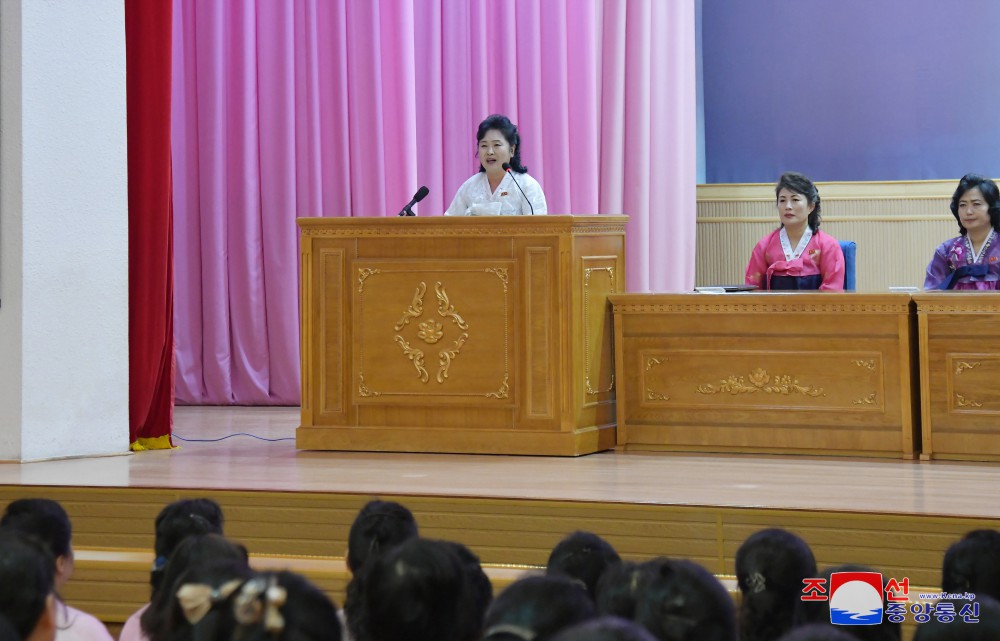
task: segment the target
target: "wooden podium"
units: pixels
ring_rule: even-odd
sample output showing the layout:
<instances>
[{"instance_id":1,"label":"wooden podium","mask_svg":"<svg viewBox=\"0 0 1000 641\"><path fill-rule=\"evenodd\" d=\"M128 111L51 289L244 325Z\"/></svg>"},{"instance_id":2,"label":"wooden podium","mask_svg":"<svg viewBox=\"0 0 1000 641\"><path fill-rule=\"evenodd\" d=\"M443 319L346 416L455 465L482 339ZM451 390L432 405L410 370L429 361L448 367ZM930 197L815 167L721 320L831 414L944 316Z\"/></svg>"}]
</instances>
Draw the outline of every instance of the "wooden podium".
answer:
<instances>
[{"instance_id":1,"label":"wooden podium","mask_svg":"<svg viewBox=\"0 0 1000 641\"><path fill-rule=\"evenodd\" d=\"M302 423L295 434L299 449L330 450L518 454L576 456L615 447L616 424L612 321L607 295L624 290L625 216L515 216L507 217L301 218L301 311Z\"/></svg>"}]
</instances>

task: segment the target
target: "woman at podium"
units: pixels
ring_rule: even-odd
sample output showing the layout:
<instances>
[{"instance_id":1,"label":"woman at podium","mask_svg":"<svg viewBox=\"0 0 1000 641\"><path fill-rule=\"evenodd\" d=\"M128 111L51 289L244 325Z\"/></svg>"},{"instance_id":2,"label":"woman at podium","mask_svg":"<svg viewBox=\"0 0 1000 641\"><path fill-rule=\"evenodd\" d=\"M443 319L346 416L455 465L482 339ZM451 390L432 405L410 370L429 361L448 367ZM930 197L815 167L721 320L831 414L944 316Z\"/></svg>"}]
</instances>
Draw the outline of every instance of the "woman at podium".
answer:
<instances>
[{"instance_id":1,"label":"woman at podium","mask_svg":"<svg viewBox=\"0 0 1000 641\"><path fill-rule=\"evenodd\" d=\"M779 228L759 241L753 250L746 272L745 282L762 290L817 290L840 291L844 290L845 260L838 242L835 238L819 230L821 205L818 190L810 179L800 173L788 172L781 176L775 189L777 211L780 223Z\"/></svg>"},{"instance_id":2,"label":"woman at podium","mask_svg":"<svg viewBox=\"0 0 1000 641\"><path fill-rule=\"evenodd\" d=\"M540 184L529 175L520 158L520 138L516 127L505 115L493 114L480 123L477 132L479 172L461 185L445 214L450 216L487 215L544 215L548 212L545 197Z\"/></svg>"},{"instance_id":3,"label":"woman at podium","mask_svg":"<svg viewBox=\"0 0 1000 641\"><path fill-rule=\"evenodd\" d=\"M967 174L961 180L953 196L950 208L959 225L960 235L941 244L936 250L927 268L924 288L930 290L996 290L1000 281L1000 202L1000 191L993 180L974 174Z\"/></svg>"}]
</instances>

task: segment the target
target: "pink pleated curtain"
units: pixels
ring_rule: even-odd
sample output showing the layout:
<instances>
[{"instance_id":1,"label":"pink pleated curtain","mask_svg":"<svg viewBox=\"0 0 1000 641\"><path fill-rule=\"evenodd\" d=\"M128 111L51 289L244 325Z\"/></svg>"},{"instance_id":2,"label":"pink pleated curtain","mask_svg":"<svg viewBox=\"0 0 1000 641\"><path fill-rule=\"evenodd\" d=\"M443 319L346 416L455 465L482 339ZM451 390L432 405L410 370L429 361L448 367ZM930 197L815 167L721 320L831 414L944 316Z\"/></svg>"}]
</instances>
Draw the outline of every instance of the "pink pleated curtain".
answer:
<instances>
[{"instance_id":1,"label":"pink pleated curtain","mask_svg":"<svg viewBox=\"0 0 1000 641\"><path fill-rule=\"evenodd\" d=\"M475 128L488 113L505 113L518 125L522 136L522 159L543 186L551 214L628 214L628 291L678 291L692 288L694 267L696 142L694 0L186 0L174 1L173 130L177 402L188 404L296 404L300 401L297 216L394 216L420 184L430 187L430 195L415 208L419 215L440 215L463 180L476 171Z\"/></svg>"}]
</instances>

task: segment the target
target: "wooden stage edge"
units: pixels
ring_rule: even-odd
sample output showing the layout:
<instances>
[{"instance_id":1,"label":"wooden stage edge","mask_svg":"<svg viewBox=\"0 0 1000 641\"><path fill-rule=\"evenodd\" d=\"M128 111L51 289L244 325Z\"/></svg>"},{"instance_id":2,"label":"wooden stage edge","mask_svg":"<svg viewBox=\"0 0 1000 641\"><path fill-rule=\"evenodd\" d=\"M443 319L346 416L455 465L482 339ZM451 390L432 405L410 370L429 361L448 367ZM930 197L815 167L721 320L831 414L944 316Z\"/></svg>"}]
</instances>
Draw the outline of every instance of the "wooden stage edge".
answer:
<instances>
[{"instance_id":1,"label":"wooden stage edge","mask_svg":"<svg viewBox=\"0 0 1000 641\"><path fill-rule=\"evenodd\" d=\"M373 496L401 501L416 514L423 536L461 541L479 555L498 589L522 573L544 564L551 549L566 533L582 528L606 537L625 558L638 560L661 555L695 560L723 578L733 574L735 550L749 534L766 527L785 527L800 534L811 544L820 566L860 562L928 588L938 585L943 551L969 529L1000 528L1000 506L995 499L1000 465L962 462L608 452L577 458L315 452L297 451L293 440L299 412L294 408L178 408L175 437L211 439L242 431L282 441L266 442L240 436L218 442L187 442L180 449L121 457L78 459L0 466L0 501L35 495L60 501L71 515L78 558L76 573L64 592L67 602L91 612L110 624L119 623L146 601L155 514L168 502L184 497L209 496L224 506L227 535L247 545L258 568L290 567L306 574L342 604L347 575L343 562L349 525L360 507Z\"/></svg>"}]
</instances>

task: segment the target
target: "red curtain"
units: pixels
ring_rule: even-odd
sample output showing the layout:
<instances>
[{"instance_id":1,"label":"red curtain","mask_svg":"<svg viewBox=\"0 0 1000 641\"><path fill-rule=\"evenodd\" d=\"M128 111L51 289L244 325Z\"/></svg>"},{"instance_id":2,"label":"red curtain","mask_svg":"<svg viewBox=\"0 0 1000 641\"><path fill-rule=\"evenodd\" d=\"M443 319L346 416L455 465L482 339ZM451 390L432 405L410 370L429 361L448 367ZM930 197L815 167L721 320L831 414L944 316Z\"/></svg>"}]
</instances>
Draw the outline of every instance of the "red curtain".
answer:
<instances>
[{"instance_id":1,"label":"red curtain","mask_svg":"<svg viewBox=\"0 0 1000 641\"><path fill-rule=\"evenodd\" d=\"M173 409L174 371L173 306L173 227L170 142L172 0L125 0L128 163L129 255L130 437L132 450L169 448Z\"/></svg>"}]
</instances>

